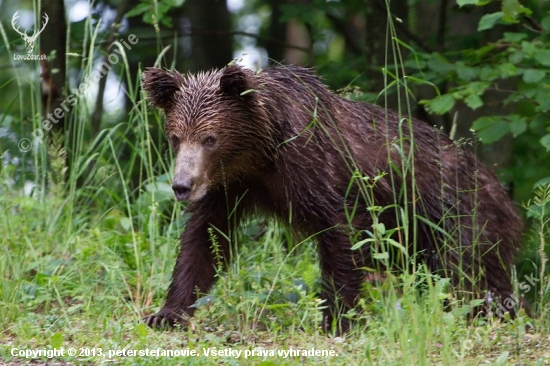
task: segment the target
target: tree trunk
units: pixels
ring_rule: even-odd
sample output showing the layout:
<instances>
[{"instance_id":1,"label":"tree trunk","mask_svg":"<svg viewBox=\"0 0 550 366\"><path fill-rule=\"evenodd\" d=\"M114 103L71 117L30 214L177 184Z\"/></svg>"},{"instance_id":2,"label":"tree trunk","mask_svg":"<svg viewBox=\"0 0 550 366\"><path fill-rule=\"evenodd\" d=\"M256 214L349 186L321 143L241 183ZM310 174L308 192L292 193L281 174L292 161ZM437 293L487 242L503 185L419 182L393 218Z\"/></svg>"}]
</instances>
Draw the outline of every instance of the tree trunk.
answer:
<instances>
[{"instance_id":1,"label":"tree trunk","mask_svg":"<svg viewBox=\"0 0 550 366\"><path fill-rule=\"evenodd\" d=\"M227 8L225 0L188 0L185 4L185 12L191 24L191 56L189 68L193 72L215 68L221 68L231 61L233 57L233 41L231 31L231 21L230 14Z\"/></svg>"},{"instance_id":2,"label":"tree trunk","mask_svg":"<svg viewBox=\"0 0 550 366\"><path fill-rule=\"evenodd\" d=\"M274 42L275 40L284 42L286 39L286 31L287 23L281 21L282 16L281 5L288 1L270 0L268 2L271 9L270 23L268 31L268 40L264 43L269 57L272 62L281 63L284 61L285 53L285 45L281 42Z\"/></svg>"},{"instance_id":3,"label":"tree trunk","mask_svg":"<svg viewBox=\"0 0 550 366\"><path fill-rule=\"evenodd\" d=\"M49 56L47 61L41 62L42 93L43 101L44 114L52 113L57 108L59 108L63 98L66 94L66 28L64 0L41 0L41 18L44 13L48 15L49 19L48 23L40 35L40 39L41 53ZM64 113L61 118L56 118L57 122L52 124L54 130L63 130L65 123Z\"/></svg>"},{"instance_id":4,"label":"tree trunk","mask_svg":"<svg viewBox=\"0 0 550 366\"><path fill-rule=\"evenodd\" d=\"M371 90L376 91L381 91L384 87L384 78L381 70L387 62L387 67L394 75L396 71L394 65L401 62L403 60L396 60L392 48L392 34L388 33L388 12L390 10L394 26L396 22L395 17L406 21L408 9L406 2L396 1L390 2L390 9L388 9L384 0L368 1L365 3L366 15L366 32L365 53L366 61L368 66L367 73L368 78L371 82ZM405 38L397 28L397 37L401 39Z\"/></svg>"}]
</instances>

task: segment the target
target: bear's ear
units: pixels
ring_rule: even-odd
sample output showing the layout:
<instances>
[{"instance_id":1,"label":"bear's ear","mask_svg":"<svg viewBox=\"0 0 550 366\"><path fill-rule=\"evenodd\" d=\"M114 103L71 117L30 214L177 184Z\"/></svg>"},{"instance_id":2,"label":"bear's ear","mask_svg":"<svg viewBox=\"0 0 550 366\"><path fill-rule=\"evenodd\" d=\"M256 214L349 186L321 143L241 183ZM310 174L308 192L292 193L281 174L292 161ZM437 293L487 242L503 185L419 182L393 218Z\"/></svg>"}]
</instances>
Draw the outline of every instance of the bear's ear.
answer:
<instances>
[{"instance_id":1,"label":"bear's ear","mask_svg":"<svg viewBox=\"0 0 550 366\"><path fill-rule=\"evenodd\" d=\"M143 87L147 94L153 106L165 110L170 109L174 103L175 99L174 97L175 93L179 88L183 78L180 74L175 71L172 72L156 68L147 68L143 74Z\"/></svg>"},{"instance_id":2,"label":"bear's ear","mask_svg":"<svg viewBox=\"0 0 550 366\"><path fill-rule=\"evenodd\" d=\"M227 67L222 70L222 75L220 79L220 90L225 94L230 96L246 98L250 96L253 91L253 84L250 79L249 73L244 69L237 65L233 65Z\"/></svg>"}]
</instances>

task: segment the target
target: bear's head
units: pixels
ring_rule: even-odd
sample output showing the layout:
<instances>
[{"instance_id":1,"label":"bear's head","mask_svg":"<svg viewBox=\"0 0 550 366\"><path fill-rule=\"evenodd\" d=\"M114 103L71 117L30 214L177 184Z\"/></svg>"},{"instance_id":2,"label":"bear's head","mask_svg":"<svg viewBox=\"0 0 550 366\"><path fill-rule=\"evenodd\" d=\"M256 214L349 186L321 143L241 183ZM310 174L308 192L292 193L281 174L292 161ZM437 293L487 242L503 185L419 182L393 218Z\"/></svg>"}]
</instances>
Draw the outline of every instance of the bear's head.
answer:
<instances>
[{"instance_id":1,"label":"bear's head","mask_svg":"<svg viewBox=\"0 0 550 366\"><path fill-rule=\"evenodd\" d=\"M265 109L257 91L258 75L237 65L233 65L222 69L194 75L183 75L177 72L153 68L146 69L143 76L143 86L153 106L163 110L165 117L165 132L176 154L173 189L177 199L193 202L201 199L212 189L233 182L257 171L269 161L274 144L272 127Z\"/></svg>"}]
</instances>

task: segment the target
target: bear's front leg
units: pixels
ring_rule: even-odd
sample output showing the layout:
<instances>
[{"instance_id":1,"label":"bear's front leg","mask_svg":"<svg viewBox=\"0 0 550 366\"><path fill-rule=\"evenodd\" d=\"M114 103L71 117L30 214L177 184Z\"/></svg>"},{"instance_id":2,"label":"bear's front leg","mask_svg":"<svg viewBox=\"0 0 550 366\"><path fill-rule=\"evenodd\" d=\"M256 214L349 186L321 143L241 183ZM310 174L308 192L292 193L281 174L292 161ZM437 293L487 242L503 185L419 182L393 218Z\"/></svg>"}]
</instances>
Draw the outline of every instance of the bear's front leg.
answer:
<instances>
[{"instance_id":1,"label":"bear's front leg","mask_svg":"<svg viewBox=\"0 0 550 366\"><path fill-rule=\"evenodd\" d=\"M181 237L181 248L174 269L165 305L157 314L145 318L146 324L153 328L161 328L172 327L176 323L184 323L185 319L193 315L195 308L189 307L197 301L197 294L207 293L215 281L215 273L218 266L217 260L221 260L224 267L229 259L229 244L223 235L219 235L218 229L227 234L227 216L218 214L224 210L215 210L219 213L215 215L205 213L199 209L189 220ZM211 226L216 240L218 257L213 253L214 248L208 230Z\"/></svg>"},{"instance_id":2,"label":"bear's front leg","mask_svg":"<svg viewBox=\"0 0 550 366\"><path fill-rule=\"evenodd\" d=\"M362 255L361 251L352 251L349 237L344 233L334 230L321 234L319 241L319 246L320 264L322 275L322 285L323 287L322 298L326 307L323 311L323 318L322 327L324 331L328 333L332 331L336 334L346 333L349 329L349 320L343 317L345 313L356 305L360 295L361 287L365 279L365 271L361 268L364 268L366 262Z\"/></svg>"}]
</instances>

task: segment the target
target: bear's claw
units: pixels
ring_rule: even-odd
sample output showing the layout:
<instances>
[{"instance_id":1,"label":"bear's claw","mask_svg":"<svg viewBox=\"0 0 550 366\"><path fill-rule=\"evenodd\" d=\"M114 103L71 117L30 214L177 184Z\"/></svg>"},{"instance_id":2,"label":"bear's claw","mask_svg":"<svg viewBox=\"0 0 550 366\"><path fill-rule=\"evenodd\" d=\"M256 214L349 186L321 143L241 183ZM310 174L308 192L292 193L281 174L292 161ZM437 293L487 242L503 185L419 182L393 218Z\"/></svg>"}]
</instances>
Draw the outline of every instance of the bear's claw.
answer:
<instances>
[{"instance_id":1,"label":"bear's claw","mask_svg":"<svg viewBox=\"0 0 550 366\"><path fill-rule=\"evenodd\" d=\"M167 312L161 310L159 313L143 318L143 321L151 328L161 330L166 329L170 329L174 328L177 323L183 323L184 319L183 317L174 312Z\"/></svg>"}]
</instances>

